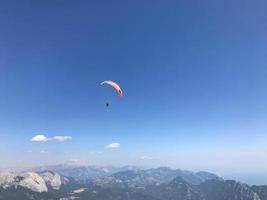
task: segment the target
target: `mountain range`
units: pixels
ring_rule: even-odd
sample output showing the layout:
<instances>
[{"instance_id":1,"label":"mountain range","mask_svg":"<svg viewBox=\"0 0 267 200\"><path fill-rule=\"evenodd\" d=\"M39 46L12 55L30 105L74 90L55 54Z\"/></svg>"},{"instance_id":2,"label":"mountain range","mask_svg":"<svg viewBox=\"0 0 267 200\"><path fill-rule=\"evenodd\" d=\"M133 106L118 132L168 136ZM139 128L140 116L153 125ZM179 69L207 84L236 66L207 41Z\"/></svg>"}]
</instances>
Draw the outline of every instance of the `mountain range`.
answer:
<instances>
[{"instance_id":1,"label":"mountain range","mask_svg":"<svg viewBox=\"0 0 267 200\"><path fill-rule=\"evenodd\" d=\"M267 200L267 186L252 186L233 180L225 180L215 174L207 172L194 172L177 169L172 169L165 167L146 169L131 166L119 167L76 166L70 165L56 165L52 166L40 167L33 169L29 172L10 172L6 171L0 172L0 200L69 200L73 199L88 200Z\"/></svg>"}]
</instances>

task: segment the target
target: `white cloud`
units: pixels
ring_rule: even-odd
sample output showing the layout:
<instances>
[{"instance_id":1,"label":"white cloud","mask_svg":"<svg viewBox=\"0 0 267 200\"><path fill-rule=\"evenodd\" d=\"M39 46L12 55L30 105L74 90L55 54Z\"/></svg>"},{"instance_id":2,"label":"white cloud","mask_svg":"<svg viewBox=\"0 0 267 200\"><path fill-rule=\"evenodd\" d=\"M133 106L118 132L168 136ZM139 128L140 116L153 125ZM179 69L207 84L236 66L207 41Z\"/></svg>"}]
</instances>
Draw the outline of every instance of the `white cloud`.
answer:
<instances>
[{"instance_id":1,"label":"white cloud","mask_svg":"<svg viewBox=\"0 0 267 200\"><path fill-rule=\"evenodd\" d=\"M48 138L44 135L38 135L34 136L31 140L31 141L36 142L44 142L48 141Z\"/></svg>"},{"instance_id":2,"label":"white cloud","mask_svg":"<svg viewBox=\"0 0 267 200\"><path fill-rule=\"evenodd\" d=\"M43 150L39 152L41 153L39 154L48 154L50 152Z\"/></svg>"},{"instance_id":3,"label":"white cloud","mask_svg":"<svg viewBox=\"0 0 267 200\"><path fill-rule=\"evenodd\" d=\"M121 144L116 142L114 143L108 144L104 147L107 148L118 148L122 145Z\"/></svg>"},{"instance_id":4,"label":"white cloud","mask_svg":"<svg viewBox=\"0 0 267 200\"><path fill-rule=\"evenodd\" d=\"M53 136L55 137L51 138L51 140L58 141L62 142L67 140L71 140L73 138L70 136Z\"/></svg>"},{"instance_id":5,"label":"white cloud","mask_svg":"<svg viewBox=\"0 0 267 200\"><path fill-rule=\"evenodd\" d=\"M40 142L55 141L64 142L64 141L72 139L72 137L70 136L57 136L51 137L49 138L44 135L38 135L34 136L31 140L31 141L36 142Z\"/></svg>"}]
</instances>

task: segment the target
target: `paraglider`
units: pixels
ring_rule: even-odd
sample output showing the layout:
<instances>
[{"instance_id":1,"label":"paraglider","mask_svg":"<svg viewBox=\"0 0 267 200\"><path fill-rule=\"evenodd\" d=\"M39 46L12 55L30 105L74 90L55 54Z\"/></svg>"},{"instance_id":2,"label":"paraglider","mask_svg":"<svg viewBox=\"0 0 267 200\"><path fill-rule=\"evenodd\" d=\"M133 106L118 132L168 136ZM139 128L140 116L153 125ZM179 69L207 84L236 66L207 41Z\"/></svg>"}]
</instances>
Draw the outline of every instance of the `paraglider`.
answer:
<instances>
[{"instance_id":1,"label":"paraglider","mask_svg":"<svg viewBox=\"0 0 267 200\"><path fill-rule=\"evenodd\" d=\"M116 83L110 80L105 80L107 81L104 81L100 84L102 85L106 84L114 88L120 97L124 96L123 95L123 93L119 85ZM110 105L107 101L106 103L106 107L109 107Z\"/></svg>"},{"instance_id":2,"label":"paraglider","mask_svg":"<svg viewBox=\"0 0 267 200\"><path fill-rule=\"evenodd\" d=\"M120 86L116 83L110 80L105 80L107 81L104 81L100 84L102 85L107 84L113 87L117 92L119 96L123 96L122 90L121 90Z\"/></svg>"}]
</instances>

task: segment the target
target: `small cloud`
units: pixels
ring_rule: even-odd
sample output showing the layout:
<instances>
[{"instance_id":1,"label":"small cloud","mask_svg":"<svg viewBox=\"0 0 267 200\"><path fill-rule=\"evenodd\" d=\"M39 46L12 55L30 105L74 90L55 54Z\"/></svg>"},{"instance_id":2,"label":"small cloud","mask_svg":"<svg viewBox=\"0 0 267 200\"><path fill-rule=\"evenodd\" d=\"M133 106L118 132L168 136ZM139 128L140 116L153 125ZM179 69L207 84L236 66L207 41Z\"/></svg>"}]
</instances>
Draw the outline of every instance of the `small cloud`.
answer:
<instances>
[{"instance_id":1,"label":"small cloud","mask_svg":"<svg viewBox=\"0 0 267 200\"><path fill-rule=\"evenodd\" d=\"M149 156L141 156L140 159L145 160L152 160L153 158Z\"/></svg>"},{"instance_id":2,"label":"small cloud","mask_svg":"<svg viewBox=\"0 0 267 200\"><path fill-rule=\"evenodd\" d=\"M32 153L32 150L29 150L26 152L31 153Z\"/></svg>"},{"instance_id":3,"label":"small cloud","mask_svg":"<svg viewBox=\"0 0 267 200\"><path fill-rule=\"evenodd\" d=\"M105 148L113 149L114 148L118 148L122 145L120 143L114 142L116 143L112 143L105 146Z\"/></svg>"},{"instance_id":4,"label":"small cloud","mask_svg":"<svg viewBox=\"0 0 267 200\"><path fill-rule=\"evenodd\" d=\"M44 142L48 141L48 138L44 135L38 135L34 136L31 140L31 141L36 142Z\"/></svg>"},{"instance_id":5,"label":"small cloud","mask_svg":"<svg viewBox=\"0 0 267 200\"><path fill-rule=\"evenodd\" d=\"M43 150L39 152L41 153L39 154L48 154L50 152Z\"/></svg>"},{"instance_id":6,"label":"small cloud","mask_svg":"<svg viewBox=\"0 0 267 200\"><path fill-rule=\"evenodd\" d=\"M70 136L54 136L54 137L50 139L52 140L62 142L67 140L71 140L73 138Z\"/></svg>"},{"instance_id":7,"label":"small cloud","mask_svg":"<svg viewBox=\"0 0 267 200\"><path fill-rule=\"evenodd\" d=\"M72 137L70 136L57 136L51 137L49 138L44 135L38 135L34 136L31 140L31 141L36 142L40 142L55 141L64 142L64 141L72 139Z\"/></svg>"}]
</instances>

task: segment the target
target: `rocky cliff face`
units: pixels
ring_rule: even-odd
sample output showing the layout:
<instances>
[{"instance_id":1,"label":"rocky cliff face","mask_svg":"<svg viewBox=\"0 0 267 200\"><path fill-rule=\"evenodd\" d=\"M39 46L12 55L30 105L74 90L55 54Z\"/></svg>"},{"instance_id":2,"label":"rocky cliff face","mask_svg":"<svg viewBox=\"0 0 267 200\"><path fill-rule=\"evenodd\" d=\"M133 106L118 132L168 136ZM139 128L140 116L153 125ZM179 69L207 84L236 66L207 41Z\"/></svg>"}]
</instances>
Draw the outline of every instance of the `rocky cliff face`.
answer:
<instances>
[{"instance_id":1,"label":"rocky cliff face","mask_svg":"<svg viewBox=\"0 0 267 200\"><path fill-rule=\"evenodd\" d=\"M248 185L232 180L210 180L201 184L199 187L202 192L207 200L214 200L212 199L221 200L225 200L229 199L234 200L261 200L261 199L257 193L252 190Z\"/></svg>"},{"instance_id":2,"label":"rocky cliff face","mask_svg":"<svg viewBox=\"0 0 267 200\"><path fill-rule=\"evenodd\" d=\"M61 186L68 183L70 181L65 177L61 176L58 174L54 172L48 171L49 172L45 172L38 174L34 172L19 173L11 172L0 172L0 187L4 188L5 189L13 187L16 188L19 186L26 188L35 192L47 192L49 188L56 190L59 190Z\"/></svg>"},{"instance_id":3,"label":"rocky cliff face","mask_svg":"<svg viewBox=\"0 0 267 200\"><path fill-rule=\"evenodd\" d=\"M47 192L48 190L45 182L43 178L36 173L32 172L18 174L14 172L1 172L0 175L0 186L4 188L15 187L15 188L19 186L29 189L36 192Z\"/></svg>"}]
</instances>

